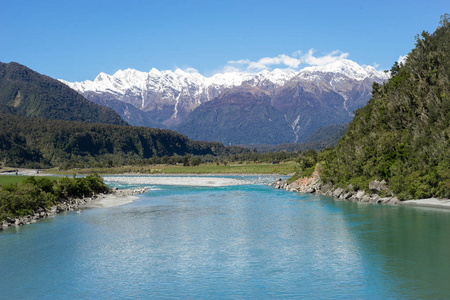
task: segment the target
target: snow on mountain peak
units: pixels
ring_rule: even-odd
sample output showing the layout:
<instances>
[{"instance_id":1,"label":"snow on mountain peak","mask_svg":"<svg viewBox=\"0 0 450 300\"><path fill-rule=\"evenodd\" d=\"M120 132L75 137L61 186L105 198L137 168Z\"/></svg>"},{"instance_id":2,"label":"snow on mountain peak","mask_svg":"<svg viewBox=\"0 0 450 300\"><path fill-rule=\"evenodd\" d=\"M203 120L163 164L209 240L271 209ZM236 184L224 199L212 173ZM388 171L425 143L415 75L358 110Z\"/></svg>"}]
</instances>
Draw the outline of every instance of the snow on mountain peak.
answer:
<instances>
[{"instance_id":1,"label":"snow on mountain peak","mask_svg":"<svg viewBox=\"0 0 450 300\"><path fill-rule=\"evenodd\" d=\"M371 66L362 66L353 61L346 59L341 59L325 65L307 67L298 71L291 69L275 69L271 71L266 70L256 73L242 72L238 71L222 73L217 73L210 77L206 77L199 73L194 69L189 69L183 70L178 67L175 71L167 70L160 71L153 67L148 73L131 69L119 70L112 75L101 72L93 81L88 80L81 82L69 82L60 80L72 88L82 93L90 91L98 93L111 93L121 97L129 91L133 93L142 95L145 91L162 92L168 89L175 91L178 93L190 94L194 97L202 97L202 99L210 100L214 97L221 91L227 88L235 87L247 82L253 85L258 86L268 81L280 87L293 78L298 76L304 80L316 80L321 73L332 73L344 75L352 79L360 81L369 78L385 80L389 75L377 70ZM212 88L215 92L210 92Z\"/></svg>"},{"instance_id":2,"label":"snow on mountain peak","mask_svg":"<svg viewBox=\"0 0 450 300\"><path fill-rule=\"evenodd\" d=\"M300 73L311 73L315 72L330 73L338 73L343 74L352 79L359 80L363 80L368 77L372 78L374 77L384 79L388 78L386 74L381 71L377 71L374 67L370 66L363 67L355 62L347 59L341 59L326 65L316 66L307 67L301 70Z\"/></svg>"}]
</instances>

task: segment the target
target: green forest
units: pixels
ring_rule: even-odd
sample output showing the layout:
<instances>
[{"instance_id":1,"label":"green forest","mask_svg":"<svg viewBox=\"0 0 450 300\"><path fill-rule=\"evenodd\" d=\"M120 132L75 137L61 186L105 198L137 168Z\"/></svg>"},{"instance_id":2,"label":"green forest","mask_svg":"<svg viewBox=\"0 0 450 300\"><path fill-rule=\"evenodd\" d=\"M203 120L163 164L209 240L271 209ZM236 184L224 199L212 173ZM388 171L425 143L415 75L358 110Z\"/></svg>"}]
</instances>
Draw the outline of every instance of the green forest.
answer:
<instances>
[{"instance_id":1,"label":"green forest","mask_svg":"<svg viewBox=\"0 0 450 300\"><path fill-rule=\"evenodd\" d=\"M191 141L185 136L173 131L153 128L88 123L80 122L55 120L0 114L0 155L3 159L6 166L36 168L72 166L91 166L108 164L113 165L121 165L135 161L167 156L204 155L225 155L225 156L250 152L249 149L237 147L225 147L222 143L212 142Z\"/></svg>"},{"instance_id":2,"label":"green forest","mask_svg":"<svg viewBox=\"0 0 450 300\"><path fill-rule=\"evenodd\" d=\"M416 199L432 197L450 198L450 25L448 15L444 15L441 20L440 25L434 33L423 32L416 36L416 47L409 53L404 64L395 63L391 70L391 79L383 84L373 84L373 96L366 106L356 111L353 121L349 124L348 129L335 148L322 152L317 159L322 162L320 171L322 180L344 188L350 187L354 189L368 189L368 183L375 179L387 181L392 192L402 199Z\"/></svg>"}]
</instances>

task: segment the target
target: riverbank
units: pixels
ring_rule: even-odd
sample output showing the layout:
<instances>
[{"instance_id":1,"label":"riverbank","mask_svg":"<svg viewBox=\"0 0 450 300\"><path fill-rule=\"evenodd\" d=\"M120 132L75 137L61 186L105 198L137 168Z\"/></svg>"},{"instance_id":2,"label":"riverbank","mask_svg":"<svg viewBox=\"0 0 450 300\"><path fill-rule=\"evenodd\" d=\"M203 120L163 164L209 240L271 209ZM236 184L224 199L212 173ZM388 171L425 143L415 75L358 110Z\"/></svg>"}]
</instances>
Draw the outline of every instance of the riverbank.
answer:
<instances>
[{"instance_id":1,"label":"riverbank","mask_svg":"<svg viewBox=\"0 0 450 300\"><path fill-rule=\"evenodd\" d=\"M47 209L39 208L32 214L26 216L13 218L8 218L0 224L0 230L7 227L25 225L37 222L40 219L54 216L61 212L72 211L78 208L109 207L118 206L130 203L137 199L137 195L147 192L149 188L140 188L120 190L116 188L112 188L108 194L102 193L96 194L90 197L64 199Z\"/></svg>"},{"instance_id":2,"label":"riverbank","mask_svg":"<svg viewBox=\"0 0 450 300\"><path fill-rule=\"evenodd\" d=\"M17 215L13 217L16 214L10 214L10 216L0 222L0 229L15 225L24 225L33 223L40 219L53 216L61 212L70 211L77 209L100 207L109 207L122 205L131 203L137 198L136 195L147 192L149 188L137 188L129 190L121 190L114 188L105 193L95 193L95 195L90 197L68 197L68 199L58 199L56 204L47 209L41 208L46 206L41 204L31 209L32 213L24 216ZM144 175L132 176L128 175L120 176L104 176L103 179L111 184L140 185L166 185L208 187L222 187L248 184L258 182L260 183L269 181L267 177L263 179L256 177L251 181L238 178L231 178L228 175L223 177L211 176L190 176L184 175L178 176L170 175L166 176ZM25 180L36 181L30 175L50 175L49 173L43 172L37 172L37 170L21 169L19 174L29 176L9 176L15 179L25 177L25 179L17 182L19 184ZM42 177L36 177L37 181L47 179ZM83 177L75 179L76 181L86 179ZM37 189L43 194L42 188ZM272 180L275 178L268 177ZM73 179L66 179L71 181Z\"/></svg>"},{"instance_id":3,"label":"riverbank","mask_svg":"<svg viewBox=\"0 0 450 300\"><path fill-rule=\"evenodd\" d=\"M290 183L286 180L278 179L267 185L272 186L276 189L283 189L294 192L305 193L316 193L322 195L331 196L343 200L362 202L380 204L396 205L415 206L435 208L446 209L450 209L450 199L439 199L435 198L406 200L402 201L395 196L386 197L382 197L378 194L388 189L385 181L374 181L369 184L369 188L372 193L367 193L361 190L353 191L351 185L347 189L337 188L330 184L325 184L321 182L319 174L316 170L311 177L302 177Z\"/></svg>"}]
</instances>

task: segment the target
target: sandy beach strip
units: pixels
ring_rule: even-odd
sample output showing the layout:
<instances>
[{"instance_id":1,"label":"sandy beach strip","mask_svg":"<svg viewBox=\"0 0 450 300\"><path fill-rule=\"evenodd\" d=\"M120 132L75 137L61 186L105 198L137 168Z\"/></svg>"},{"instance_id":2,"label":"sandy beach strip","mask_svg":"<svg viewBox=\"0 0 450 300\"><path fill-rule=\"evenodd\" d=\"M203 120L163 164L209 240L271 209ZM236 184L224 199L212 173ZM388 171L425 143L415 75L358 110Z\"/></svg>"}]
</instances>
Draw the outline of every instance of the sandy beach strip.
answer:
<instances>
[{"instance_id":1,"label":"sandy beach strip","mask_svg":"<svg viewBox=\"0 0 450 300\"><path fill-rule=\"evenodd\" d=\"M129 204L133 202L140 197L136 196L122 196L110 194L108 194L94 200L79 206L80 209L85 208L105 208L119 206Z\"/></svg>"},{"instance_id":2,"label":"sandy beach strip","mask_svg":"<svg viewBox=\"0 0 450 300\"><path fill-rule=\"evenodd\" d=\"M423 199L407 200L398 203L402 205L413 206L426 207L437 208L450 209L450 199L444 199L431 198L427 199Z\"/></svg>"}]
</instances>

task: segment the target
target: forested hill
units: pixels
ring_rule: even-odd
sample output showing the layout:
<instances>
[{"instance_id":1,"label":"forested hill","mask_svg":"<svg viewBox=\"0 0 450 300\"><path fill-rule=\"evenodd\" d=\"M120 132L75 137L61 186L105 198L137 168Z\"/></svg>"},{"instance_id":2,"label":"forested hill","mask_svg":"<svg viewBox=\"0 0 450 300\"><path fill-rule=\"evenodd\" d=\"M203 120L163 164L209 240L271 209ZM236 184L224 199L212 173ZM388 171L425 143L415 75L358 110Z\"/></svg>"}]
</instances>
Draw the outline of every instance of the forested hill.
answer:
<instances>
[{"instance_id":1,"label":"forested hill","mask_svg":"<svg viewBox=\"0 0 450 300\"><path fill-rule=\"evenodd\" d=\"M350 182L354 189L367 189L370 181L375 179L386 180L393 192L401 198L450 197L450 27L448 15L445 15L436 31L431 34L424 32L416 38L416 46L408 55L404 65L395 64L391 71L392 75L391 79L382 85L374 84L372 98L365 107L358 110L346 133L333 150L325 153L321 177L326 182L331 182L338 186L347 187Z\"/></svg>"},{"instance_id":2,"label":"forested hill","mask_svg":"<svg viewBox=\"0 0 450 300\"><path fill-rule=\"evenodd\" d=\"M178 155L224 155L250 150L236 147L226 147L222 144L215 142L209 142L191 141L185 136L173 131L141 127L125 126L44 119L10 115L0 114L0 162L12 167L29 167L40 168L52 166L63 166L69 164L73 166L90 166L109 162L113 164L122 164L155 157Z\"/></svg>"},{"instance_id":3,"label":"forested hill","mask_svg":"<svg viewBox=\"0 0 450 300\"><path fill-rule=\"evenodd\" d=\"M0 112L26 116L63 120L123 125L127 124L116 112L109 108L94 103L86 99L59 81L38 73L24 66L14 62L8 63L0 63Z\"/></svg>"}]
</instances>

